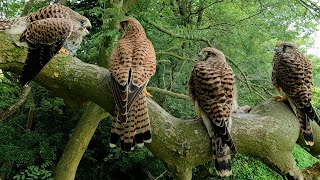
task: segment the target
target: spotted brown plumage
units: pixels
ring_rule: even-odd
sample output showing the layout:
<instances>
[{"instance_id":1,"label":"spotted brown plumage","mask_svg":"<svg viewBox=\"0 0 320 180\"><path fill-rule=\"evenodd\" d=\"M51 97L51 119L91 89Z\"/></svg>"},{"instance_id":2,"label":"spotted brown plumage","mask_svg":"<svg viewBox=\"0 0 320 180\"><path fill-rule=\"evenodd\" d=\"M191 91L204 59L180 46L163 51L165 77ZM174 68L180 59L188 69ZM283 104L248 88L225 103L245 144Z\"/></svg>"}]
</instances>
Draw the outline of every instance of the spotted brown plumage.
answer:
<instances>
[{"instance_id":1,"label":"spotted brown plumage","mask_svg":"<svg viewBox=\"0 0 320 180\"><path fill-rule=\"evenodd\" d=\"M111 131L110 146L113 147L120 143L121 149L126 152L130 152L134 148L136 143L139 146L143 146L144 142L151 143L151 130L146 101L146 95L143 91L152 75L156 72L156 58L154 49L152 43L147 37L143 28L139 21L131 17L123 19L120 23L122 32L124 32L122 37L114 48L110 57L109 64L109 69L111 73L112 90L116 105L116 111Z\"/></svg>"},{"instance_id":2,"label":"spotted brown plumage","mask_svg":"<svg viewBox=\"0 0 320 180\"><path fill-rule=\"evenodd\" d=\"M231 114L233 98L234 82L234 75L232 69L227 63L224 54L220 51L214 48L204 48L201 53L206 55L199 60L194 67L189 82L189 92L194 104L197 114L202 118L211 139L211 144L214 154L216 171L219 176L227 176L231 175L231 159L230 152L236 153L237 152L230 134L231 126Z\"/></svg>"},{"instance_id":3,"label":"spotted brown plumage","mask_svg":"<svg viewBox=\"0 0 320 180\"><path fill-rule=\"evenodd\" d=\"M274 86L280 93L284 98L288 100L290 105L294 112L300 124L300 132L303 134L306 144L312 146L314 142L313 141L313 136L310 121L315 121L319 126L320 124L319 119L311 103L312 93L312 68L311 63L299 50L294 44L290 43L279 43L276 47L276 51L273 60L272 82Z\"/></svg>"},{"instance_id":4,"label":"spotted brown plumage","mask_svg":"<svg viewBox=\"0 0 320 180\"><path fill-rule=\"evenodd\" d=\"M20 41L28 43L28 54L20 80L20 85L23 86L33 79L49 61L63 46L70 52L70 55L74 55L79 47L84 36L89 33L87 28L91 28L90 20L69 8L61 5L50 5L45 7L44 7L29 15L12 20L0 20L0 30L4 30L11 34L20 34Z\"/></svg>"}]
</instances>

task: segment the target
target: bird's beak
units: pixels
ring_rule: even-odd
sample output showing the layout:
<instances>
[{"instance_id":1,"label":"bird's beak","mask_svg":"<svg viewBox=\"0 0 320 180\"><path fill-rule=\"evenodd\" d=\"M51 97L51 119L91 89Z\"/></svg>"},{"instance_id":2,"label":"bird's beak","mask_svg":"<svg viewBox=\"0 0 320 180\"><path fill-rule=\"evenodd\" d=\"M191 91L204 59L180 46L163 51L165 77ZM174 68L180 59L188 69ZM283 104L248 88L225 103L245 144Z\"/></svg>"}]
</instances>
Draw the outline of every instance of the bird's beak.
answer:
<instances>
[{"instance_id":1,"label":"bird's beak","mask_svg":"<svg viewBox=\"0 0 320 180\"><path fill-rule=\"evenodd\" d=\"M197 54L198 58L198 60L202 60L204 57L203 58L203 53L201 52Z\"/></svg>"},{"instance_id":2,"label":"bird's beak","mask_svg":"<svg viewBox=\"0 0 320 180\"><path fill-rule=\"evenodd\" d=\"M282 48L278 46L277 45L274 49L274 53L276 53L282 51Z\"/></svg>"},{"instance_id":3,"label":"bird's beak","mask_svg":"<svg viewBox=\"0 0 320 180\"><path fill-rule=\"evenodd\" d=\"M88 21L87 22L84 27L85 27L85 30L87 34L91 33L89 31L92 27L91 23L92 22Z\"/></svg>"}]
</instances>

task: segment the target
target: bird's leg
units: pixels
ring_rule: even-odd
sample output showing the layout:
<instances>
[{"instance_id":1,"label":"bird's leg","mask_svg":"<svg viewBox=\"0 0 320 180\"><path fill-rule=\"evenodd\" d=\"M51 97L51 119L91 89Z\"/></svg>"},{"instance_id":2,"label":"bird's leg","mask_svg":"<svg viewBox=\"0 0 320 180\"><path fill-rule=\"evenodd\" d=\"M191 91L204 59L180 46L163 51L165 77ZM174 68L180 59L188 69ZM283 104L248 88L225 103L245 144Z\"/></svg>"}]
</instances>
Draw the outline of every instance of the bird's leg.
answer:
<instances>
[{"instance_id":1,"label":"bird's leg","mask_svg":"<svg viewBox=\"0 0 320 180\"><path fill-rule=\"evenodd\" d=\"M144 89L144 93L145 93L147 97L152 97L152 94L147 91L146 86Z\"/></svg>"},{"instance_id":2,"label":"bird's leg","mask_svg":"<svg viewBox=\"0 0 320 180\"><path fill-rule=\"evenodd\" d=\"M67 50L63 47L59 50L58 54L59 53L69 55L69 51Z\"/></svg>"},{"instance_id":3,"label":"bird's leg","mask_svg":"<svg viewBox=\"0 0 320 180\"><path fill-rule=\"evenodd\" d=\"M273 99L276 101L281 102L286 100L286 98L282 96L273 96Z\"/></svg>"}]
</instances>

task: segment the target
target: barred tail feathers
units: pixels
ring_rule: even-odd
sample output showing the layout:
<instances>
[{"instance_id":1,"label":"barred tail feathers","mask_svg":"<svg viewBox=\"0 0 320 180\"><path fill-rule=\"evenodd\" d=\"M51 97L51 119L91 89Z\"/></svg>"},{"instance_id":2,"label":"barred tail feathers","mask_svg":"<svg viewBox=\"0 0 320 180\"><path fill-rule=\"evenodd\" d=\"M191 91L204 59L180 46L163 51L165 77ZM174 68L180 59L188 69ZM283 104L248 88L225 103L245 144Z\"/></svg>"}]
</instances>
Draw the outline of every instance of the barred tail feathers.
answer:
<instances>
[{"instance_id":1,"label":"barred tail feathers","mask_svg":"<svg viewBox=\"0 0 320 180\"><path fill-rule=\"evenodd\" d=\"M304 106L303 108L298 108L291 98L288 98L289 103L294 113L299 121L300 127L300 131L303 135L306 145L313 146L314 142L313 143L313 138L312 129L309 118L312 119L311 116L317 122L318 117L313 108L310 103L310 107L312 108L308 108ZM313 109L310 111L308 110Z\"/></svg>"},{"instance_id":2,"label":"barred tail feathers","mask_svg":"<svg viewBox=\"0 0 320 180\"><path fill-rule=\"evenodd\" d=\"M296 114L297 118L299 121L300 126L300 130L302 133L303 134L306 145L307 145L313 146L314 143L313 138L312 128L310 122L309 115L308 117L308 112L306 112L304 108L302 109L297 109L297 113Z\"/></svg>"},{"instance_id":3,"label":"barred tail feathers","mask_svg":"<svg viewBox=\"0 0 320 180\"><path fill-rule=\"evenodd\" d=\"M312 105L310 101L309 103L302 108L302 110L306 116L310 119L314 121L320 126L320 122L319 118Z\"/></svg>"},{"instance_id":4,"label":"barred tail feathers","mask_svg":"<svg viewBox=\"0 0 320 180\"><path fill-rule=\"evenodd\" d=\"M151 130L147 107L146 96L142 92L136 102L132 106L130 110L128 115L128 119L127 123L123 124L115 118L112 124L111 134L110 141L110 147L115 147L119 143L122 150L126 152L129 152L134 149L135 145L142 147L146 141L146 143L151 143Z\"/></svg>"},{"instance_id":5,"label":"barred tail feathers","mask_svg":"<svg viewBox=\"0 0 320 180\"><path fill-rule=\"evenodd\" d=\"M221 177L227 177L231 175L232 174L231 165L231 154L230 156L231 151L230 147L225 143L223 143L223 139L217 136L213 139L212 140L212 145L214 150L215 160L215 167L217 175Z\"/></svg>"}]
</instances>

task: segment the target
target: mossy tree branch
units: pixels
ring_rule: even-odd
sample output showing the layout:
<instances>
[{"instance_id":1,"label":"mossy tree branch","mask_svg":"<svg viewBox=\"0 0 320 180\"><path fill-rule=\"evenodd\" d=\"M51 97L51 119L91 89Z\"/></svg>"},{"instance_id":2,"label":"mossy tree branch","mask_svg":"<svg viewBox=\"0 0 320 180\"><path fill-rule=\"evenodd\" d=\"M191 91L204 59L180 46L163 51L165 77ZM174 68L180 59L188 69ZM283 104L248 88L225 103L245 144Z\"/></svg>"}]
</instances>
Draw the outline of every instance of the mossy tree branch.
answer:
<instances>
[{"instance_id":1,"label":"mossy tree branch","mask_svg":"<svg viewBox=\"0 0 320 180\"><path fill-rule=\"evenodd\" d=\"M85 63L77 59L64 55L57 55L49 62L34 80L41 85L45 87L66 100L74 102L86 102L90 101L100 106L104 110L94 108L90 110L90 107L79 121L75 131L64 153L67 155L71 148L76 155L71 156L65 155L61 157L56 173L56 177L63 173L63 177L74 177L77 165L99 121L103 118L104 112L113 112L114 108L114 101L111 94L109 82L110 75L107 69L90 64ZM299 135L299 125L294 115L287 104L270 100L261 104L252 110L250 114L233 114L233 128L232 135L239 152L252 155L262 159L271 167L272 167L282 174L290 174L293 176L301 176L295 165L295 161L291 152ZM212 160L212 153L206 129L202 122L198 120L183 120L174 117L167 112L151 99L148 99L149 114L153 131L153 142L146 146L154 155L164 162L170 171L179 179L191 179L193 166L203 164ZM18 37L12 37L0 32L0 69L20 74L22 69L23 62L26 56L26 46L17 46L17 41ZM313 151L313 155L320 155L320 128L312 123L315 136L315 146L311 148L319 149ZM81 151L77 142L73 143L74 138L79 142L85 141L81 144ZM87 123L89 119L94 120L93 126ZM73 162L68 166L64 166L60 164L69 164L66 162ZM90 133L86 133L87 129L90 128ZM91 118L86 118L89 114Z\"/></svg>"}]
</instances>

